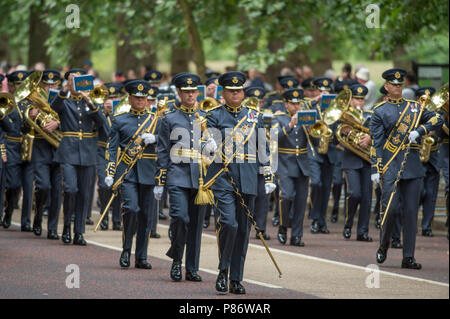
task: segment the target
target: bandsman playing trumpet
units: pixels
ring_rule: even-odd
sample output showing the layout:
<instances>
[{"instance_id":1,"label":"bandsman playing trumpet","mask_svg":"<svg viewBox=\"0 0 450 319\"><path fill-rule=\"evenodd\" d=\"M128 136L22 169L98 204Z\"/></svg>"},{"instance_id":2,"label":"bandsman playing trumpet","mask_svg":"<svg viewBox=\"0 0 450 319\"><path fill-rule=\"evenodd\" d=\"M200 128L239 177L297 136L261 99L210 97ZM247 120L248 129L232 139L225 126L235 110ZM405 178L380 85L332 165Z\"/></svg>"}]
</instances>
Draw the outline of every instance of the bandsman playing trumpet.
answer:
<instances>
[{"instance_id":1,"label":"bandsman playing trumpet","mask_svg":"<svg viewBox=\"0 0 450 319\"><path fill-rule=\"evenodd\" d=\"M374 107L370 125L370 131L374 149L371 155L372 173L371 178L373 182L381 183L382 197L382 215L380 245L376 253L376 259L378 263L383 263L387 257L387 253L396 215L403 213L403 253L402 268L421 269L421 264L417 263L414 257L420 192L425 170L420 160L419 149L420 137L421 137L443 125L443 119L439 114L426 110L423 105L411 100L403 100L402 95L402 87L406 70L395 68L384 71L382 76L386 81L384 86L388 93L388 100Z\"/></svg>"},{"instance_id":2,"label":"bandsman playing trumpet","mask_svg":"<svg viewBox=\"0 0 450 319\"><path fill-rule=\"evenodd\" d=\"M85 221L89 204L91 176L95 173L97 142L96 138L98 129L106 123L106 119L99 106L93 103L88 93L76 91L73 82L73 76L87 74L83 69L71 69L65 73L66 84L53 101L51 107L58 113L60 120L60 125L63 136L55 155L55 162L61 163L63 178L63 190L64 196L63 201L64 223L62 237L63 243L68 244L72 243L71 226L71 216L75 213L73 245L86 245L83 235L85 231ZM76 204L81 202L81 208L77 209Z\"/></svg>"}]
</instances>

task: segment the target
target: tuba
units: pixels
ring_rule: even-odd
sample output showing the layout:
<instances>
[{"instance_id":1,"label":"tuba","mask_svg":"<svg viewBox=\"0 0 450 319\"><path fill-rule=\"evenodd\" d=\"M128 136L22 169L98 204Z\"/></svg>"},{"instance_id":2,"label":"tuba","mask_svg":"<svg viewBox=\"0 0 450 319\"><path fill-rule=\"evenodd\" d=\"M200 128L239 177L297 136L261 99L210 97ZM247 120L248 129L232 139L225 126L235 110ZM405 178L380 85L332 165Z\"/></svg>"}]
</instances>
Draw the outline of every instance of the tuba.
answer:
<instances>
[{"instance_id":1,"label":"tuba","mask_svg":"<svg viewBox=\"0 0 450 319\"><path fill-rule=\"evenodd\" d=\"M13 112L16 107L16 103L14 97L11 93L5 92L0 92L0 120L4 119L7 115Z\"/></svg>"},{"instance_id":2,"label":"tuba","mask_svg":"<svg viewBox=\"0 0 450 319\"><path fill-rule=\"evenodd\" d=\"M209 97L207 97L199 103L198 108L206 112L220 105L220 104L215 98Z\"/></svg>"},{"instance_id":3,"label":"tuba","mask_svg":"<svg viewBox=\"0 0 450 319\"><path fill-rule=\"evenodd\" d=\"M42 71L36 71L24 80L24 81L19 87L14 94L15 101L18 103L23 99L27 99L34 103L34 104L40 111L37 116L33 119L30 118L29 114L31 107L27 108L24 113L25 119L31 128L33 130L24 136L24 140L22 144L22 151L21 149L22 160L28 161L31 160L32 149L35 131L39 133L46 141L56 148L58 148L63 136L62 132L58 130L53 131L52 133L48 133L43 130L43 127L48 123L49 119L60 123L59 116L50 106L47 100L45 92L38 86L42 77Z\"/></svg>"},{"instance_id":4,"label":"tuba","mask_svg":"<svg viewBox=\"0 0 450 319\"><path fill-rule=\"evenodd\" d=\"M359 145L362 138L366 136L370 133L369 129L363 125L364 119L361 111L349 105L352 96L350 90L343 90L337 97L330 106L325 118L325 122L330 125L338 120L342 122L336 129L336 137L342 145L366 161L370 163L370 147L364 148ZM350 128L349 134L345 135L341 132L345 128Z\"/></svg>"}]
</instances>

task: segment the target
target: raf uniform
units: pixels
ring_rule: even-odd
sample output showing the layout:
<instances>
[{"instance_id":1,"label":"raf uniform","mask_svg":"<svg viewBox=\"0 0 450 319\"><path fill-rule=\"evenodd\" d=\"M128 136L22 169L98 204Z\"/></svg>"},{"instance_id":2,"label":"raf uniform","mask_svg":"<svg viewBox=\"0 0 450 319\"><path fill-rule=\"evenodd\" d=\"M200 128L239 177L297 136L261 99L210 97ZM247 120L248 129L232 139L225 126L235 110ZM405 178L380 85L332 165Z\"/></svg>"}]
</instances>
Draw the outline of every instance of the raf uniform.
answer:
<instances>
[{"instance_id":1,"label":"raf uniform","mask_svg":"<svg viewBox=\"0 0 450 319\"><path fill-rule=\"evenodd\" d=\"M100 212L103 213L112 194L111 189L106 185L105 180L107 175L106 168L109 161L109 153L106 152L113 119L113 116L110 112L105 115L107 122L98 130L97 154L96 173L98 177L98 190L100 201ZM120 194L117 194L112 203L112 214L113 230L121 230L121 219ZM124 88L121 82L116 83L106 83L105 86L108 91L108 99L117 99L121 97L121 93ZM100 224L102 230L107 230L109 225L109 221L108 212Z\"/></svg>"},{"instance_id":2,"label":"raf uniform","mask_svg":"<svg viewBox=\"0 0 450 319\"><path fill-rule=\"evenodd\" d=\"M368 236L372 194L371 167L369 163L345 147L342 162L342 167L346 181L346 195L345 224L343 234L346 239L351 238L351 231L353 224L353 220L359 204L359 214L357 230L357 240L371 242L372 238ZM355 84L350 87L352 94L352 98L364 99L368 92L368 88L360 84ZM368 128L369 118L362 124ZM362 112L361 109L356 111Z\"/></svg>"},{"instance_id":3,"label":"raf uniform","mask_svg":"<svg viewBox=\"0 0 450 319\"><path fill-rule=\"evenodd\" d=\"M144 76L144 80L148 81L151 85L155 86L159 86L159 84L162 78L162 73L156 70L149 70Z\"/></svg>"},{"instance_id":4,"label":"raf uniform","mask_svg":"<svg viewBox=\"0 0 450 319\"><path fill-rule=\"evenodd\" d=\"M311 137L312 146L314 147L314 155L310 147L308 151L308 157L310 161L311 191L311 217L313 220L311 227L311 233L319 233L329 234L326 223L326 216L329 197L330 197L334 166L338 160L336 146L330 141L327 154L321 154L318 152L319 140L318 138ZM322 91L331 91L331 79L324 77L319 78L315 78L312 85ZM319 103L313 103L316 101L309 101L311 109L316 109L318 113L318 117L322 119L322 114ZM329 128L333 130L335 123Z\"/></svg>"},{"instance_id":5,"label":"raf uniform","mask_svg":"<svg viewBox=\"0 0 450 319\"><path fill-rule=\"evenodd\" d=\"M122 216L123 222L123 249L120 259L120 266L125 268L130 266L130 259L133 237L137 230L136 239L135 268L152 269L151 265L147 261L147 252L150 227L151 210L155 208L152 192L155 184L154 179L156 168L156 138L155 133L158 129L158 122L154 123L151 132L150 127L155 119L156 114L146 109L138 110L132 107L129 112L115 115L112 122L111 133L108 139L108 145L106 158L109 158L107 169L107 179L111 179L111 187L113 176L116 181L122 176L132 160L137 154L140 147L145 147L142 157L137 162L124 178L120 187L123 203L123 212ZM127 83L125 90L132 96L147 98L150 87L148 82L141 80L135 80ZM120 163L117 157L119 147L122 152ZM142 145L141 140L144 140L146 146ZM149 134L151 139L147 141Z\"/></svg>"},{"instance_id":6,"label":"raf uniform","mask_svg":"<svg viewBox=\"0 0 450 319\"><path fill-rule=\"evenodd\" d=\"M258 194L255 200L255 218L256 224L259 229L262 233L265 240L270 240L270 236L266 232L267 215L269 208L268 196L265 191L265 178L264 174L260 172L258 175ZM248 98L252 97L259 100L261 106L261 101L263 100L266 93L265 89L263 87L253 86L244 89L245 97ZM270 110L262 110L258 109L262 113L267 113L271 114Z\"/></svg>"},{"instance_id":7,"label":"raf uniform","mask_svg":"<svg viewBox=\"0 0 450 319\"><path fill-rule=\"evenodd\" d=\"M49 143L41 134L36 134L32 154L32 161L34 166L35 184L35 210L36 212L33 224L33 231L35 235L40 236L42 231L42 218L45 207L49 198L48 217L48 233L47 237L50 239L59 239L57 232L58 219L62 201L62 180L60 164L54 161L54 157L57 149ZM46 84L54 85L61 83L61 76L58 70L44 70L41 81Z\"/></svg>"},{"instance_id":8,"label":"raf uniform","mask_svg":"<svg viewBox=\"0 0 450 319\"><path fill-rule=\"evenodd\" d=\"M7 229L10 225L14 207L14 204L18 199L21 186L23 190L21 225L21 231L31 232L30 219L32 204L33 170L32 162L28 161L22 161L21 154L22 143L25 135L29 132L29 128L25 121L24 112L33 103L26 98L18 103L17 108L3 120L5 132L7 154L6 173L6 198L7 202L3 222L3 227ZM30 74L25 71L16 71L7 75L8 83L19 84Z\"/></svg>"},{"instance_id":9,"label":"raf uniform","mask_svg":"<svg viewBox=\"0 0 450 319\"><path fill-rule=\"evenodd\" d=\"M162 122L158 142L157 180L158 192L162 193L163 186L167 186L170 202L170 209L169 214L171 218L170 226L171 238L171 245L166 255L173 259L170 275L172 280L177 281L182 280L181 265L184 251L186 247L186 280L193 281L202 281L201 277L197 274L199 266L201 235L205 211L200 209L194 202L198 189L199 175L199 162L201 151L199 141L202 134L195 115L203 116L204 112L196 109L196 107L188 107L177 102L173 105L174 109L166 114ZM185 72L177 74L172 81L178 89L182 91L197 90L197 86L201 83L197 75Z\"/></svg>"},{"instance_id":10,"label":"raf uniform","mask_svg":"<svg viewBox=\"0 0 450 319\"><path fill-rule=\"evenodd\" d=\"M90 180L95 171L96 160L94 155L97 151L97 134L98 128L105 124L106 120L99 107L88 102L80 95L70 95L66 92L61 90L50 106L59 114L61 131L63 132L63 137L57 150L54 158L55 162L60 163L62 168L64 197L63 201L64 221L62 240L65 244L69 244L72 240L70 227L71 217L75 211L75 219L74 230L75 236L73 242L76 245L86 245L83 235L85 228L85 223L89 202ZM85 74L85 71L81 69L71 69L63 76L67 80L70 73L79 74Z\"/></svg>"},{"instance_id":11,"label":"raf uniform","mask_svg":"<svg viewBox=\"0 0 450 319\"><path fill-rule=\"evenodd\" d=\"M6 166L2 160L7 159L6 144L3 128L3 119L6 117L0 117L0 158L1 156L0 163L0 223L2 223L3 212L4 202L5 178ZM4 76L0 74L0 87L5 77Z\"/></svg>"},{"instance_id":12,"label":"raf uniform","mask_svg":"<svg viewBox=\"0 0 450 319\"><path fill-rule=\"evenodd\" d=\"M448 107L447 111L442 113L445 123L441 128L437 130L437 134L436 134L441 141L441 146L439 152L439 156L440 164L445 182L445 195L447 214L447 228L448 226L449 200L449 129ZM447 230L447 239L449 238Z\"/></svg>"},{"instance_id":13,"label":"raf uniform","mask_svg":"<svg viewBox=\"0 0 450 319\"><path fill-rule=\"evenodd\" d=\"M439 186L440 174L439 147L439 140L435 133L433 136L434 142L431 148L430 156L428 161L423 163L426 173L423 182L421 197L421 202L423 209L423 214L421 226L423 236L429 237L433 236L431 227L431 223L433 219L435 210ZM435 89L431 87L422 87L415 91L417 100L423 95L427 95L430 97L435 93Z\"/></svg>"},{"instance_id":14,"label":"raf uniform","mask_svg":"<svg viewBox=\"0 0 450 319\"><path fill-rule=\"evenodd\" d=\"M292 227L290 244L296 246L305 246L301 240L303 233L303 222L308 195L309 171L309 161L307 153L308 141L305 131L307 127L297 124L290 128L291 116L297 116L297 113L292 114L280 113L276 115L276 121L273 127L278 130L278 170L280 193L279 197L280 215L280 224L278 232L278 238L281 243L285 245L287 238L287 227L289 223L289 216L292 209L291 227ZM283 93L283 97L289 102L295 103L300 102L303 96L303 90L294 88L288 90Z\"/></svg>"},{"instance_id":15,"label":"raf uniform","mask_svg":"<svg viewBox=\"0 0 450 319\"><path fill-rule=\"evenodd\" d=\"M418 138L441 126L443 121L440 115L430 111L424 110L420 118L421 105L415 101L400 99L395 100L389 97L387 101L376 106L370 124L370 132L373 143L373 149L371 158L372 164L372 181L381 181L382 197L382 205L384 213L380 238L380 245L376 255L377 262L381 264L385 261L396 216L403 210L403 253L402 268L421 269L421 265L415 262L414 257L420 189L425 175L425 170L420 160ZM394 85L403 84L403 78L406 74L405 70L396 68L385 71L382 75L384 79ZM386 211L391 195L394 191L394 185L403 162L404 166L388 211ZM409 148L409 154L404 164L405 154Z\"/></svg>"},{"instance_id":16,"label":"raf uniform","mask_svg":"<svg viewBox=\"0 0 450 319\"><path fill-rule=\"evenodd\" d=\"M235 190L240 193L245 204L252 215L254 211L255 199L258 194L258 171L264 170L266 177L266 192L274 191L273 176L269 166L262 166L256 155L258 129L264 129L261 115L256 111L243 106L233 107L224 105L209 111L207 115L207 126L213 133L213 138L218 141L224 139L224 149L220 145L215 154L221 158L215 160L208 169L206 181L210 181L215 175L219 174L211 188L214 193L216 204L216 234L218 238L219 254L219 274L216 281L216 290L221 293L226 293L228 289L228 269L231 283L230 292L237 294L245 294L245 289L240 283L243 278L244 265L248 244L252 216L247 216L248 213L241 204L240 197L235 194ZM226 90L242 90L245 82L245 75L240 72L228 72L220 76L219 82ZM233 155L233 159L227 167L227 171L219 173L224 167L223 159L228 162ZM267 154L268 149L260 151L258 155ZM234 131L231 138L230 131ZM235 185L231 184L231 178Z\"/></svg>"}]
</instances>

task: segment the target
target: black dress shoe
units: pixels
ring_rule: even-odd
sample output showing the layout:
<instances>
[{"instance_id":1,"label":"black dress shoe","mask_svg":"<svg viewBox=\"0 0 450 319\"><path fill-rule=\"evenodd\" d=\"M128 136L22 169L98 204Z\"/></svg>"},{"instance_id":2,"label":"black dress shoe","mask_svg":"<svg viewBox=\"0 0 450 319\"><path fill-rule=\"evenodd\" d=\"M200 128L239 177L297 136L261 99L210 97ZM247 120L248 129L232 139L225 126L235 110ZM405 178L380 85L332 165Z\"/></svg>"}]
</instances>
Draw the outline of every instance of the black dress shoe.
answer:
<instances>
[{"instance_id":1,"label":"black dress shoe","mask_svg":"<svg viewBox=\"0 0 450 319\"><path fill-rule=\"evenodd\" d=\"M135 268L144 269L152 269L152 267L150 263L149 263L145 260L137 260L135 263Z\"/></svg>"},{"instance_id":2,"label":"black dress shoe","mask_svg":"<svg viewBox=\"0 0 450 319\"><path fill-rule=\"evenodd\" d=\"M129 250L124 250L121 254L119 261L120 266L123 268L128 268L130 265L130 256L131 254Z\"/></svg>"},{"instance_id":3,"label":"black dress shoe","mask_svg":"<svg viewBox=\"0 0 450 319\"><path fill-rule=\"evenodd\" d=\"M37 236L41 236L42 232L42 230L41 225L33 225L33 233Z\"/></svg>"},{"instance_id":4,"label":"black dress shoe","mask_svg":"<svg viewBox=\"0 0 450 319\"><path fill-rule=\"evenodd\" d=\"M189 281L197 282L201 282L202 280L201 276L196 273L198 272L192 271L187 271L185 277L186 280Z\"/></svg>"},{"instance_id":5,"label":"black dress shoe","mask_svg":"<svg viewBox=\"0 0 450 319\"><path fill-rule=\"evenodd\" d=\"M391 245L392 248L400 249L404 247L402 245L400 239L393 239Z\"/></svg>"},{"instance_id":6,"label":"black dress shoe","mask_svg":"<svg viewBox=\"0 0 450 319\"><path fill-rule=\"evenodd\" d=\"M264 231L263 230L262 235L263 239L265 240L269 240L272 238ZM256 239L259 239L259 237L257 233L255 236Z\"/></svg>"},{"instance_id":7,"label":"black dress shoe","mask_svg":"<svg viewBox=\"0 0 450 319\"><path fill-rule=\"evenodd\" d=\"M43 216L48 216L48 209L45 209L43 212Z\"/></svg>"},{"instance_id":8,"label":"black dress shoe","mask_svg":"<svg viewBox=\"0 0 450 319\"><path fill-rule=\"evenodd\" d=\"M277 216L273 217L272 218L272 225L275 227L279 226L280 222L279 217Z\"/></svg>"},{"instance_id":9,"label":"black dress shoe","mask_svg":"<svg viewBox=\"0 0 450 319\"><path fill-rule=\"evenodd\" d=\"M434 236L431 229L427 229L429 230L422 230L422 236L427 237L432 237Z\"/></svg>"},{"instance_id":10,"label":"black dress shoe","mask_svg":"<svg viewBox=\"0 0 450 319\"><path fill-rule=\"evenodd\" d=\"M235 294L246 294L245 288L241 285L239 281L230 281L230 283L229 292Z\"/></svg>"},{"instance_id":11,"label":"black dress shoe","mask_svg":"<svg viewBox=\"0 0 450 319\"><path fill-rule=\"evenodd\" d=\"M226 294L228 291L228 270L226 269L227 270L222 270L220 271L216 280L216 291L221 294Z\"/></svg>"},{"instance_id":12,"label":"black dress shoe","mask_svg":"<svg viewBox=\"0 0 450 319\"><path fill-rule=\"evenodd\" d=\"M105 218L101 223L100 225L100 229L103 230L108 230L109 226L109 224L107 220L105 222Z\"/></svg>"},{"instance_id":13,"label":"black dress shoe","mask_svg":"<svg viewBox=\"0 0 450 319\"><path fill-rule=\"evenodd\" d=\"M2 226L6 229L10 227L11 223L11 216L5 215L2 222Z\"/></svg>"},{"instance_id":14,"label":"black dress shoe","mask_svg":"<svg viewBox=\"0 0 450 319\"><path fill-rule=\"evenodd\" d=\"M86 246L87 244L83 237L84 236L80 233L75 233L73 241L74 246L75 245Z\"/></svg>"},{"instance_id":15,"label":"black dress shoe","mask_svg":"<svg viewBox=\"0 0 450 319\"><path fill-rule=\"evenodd\" d=\"M173 261L171 268L170 274L170 278L174 281L179 282L177 281L181 281L182 277L181 262L182 261Z\"/></svg>"},{"instance_id":16,"label":"black dress shoe","mask_svg":"<svg viewBox=\"0 0 450 319\"><path fill-rule=\"evenodd\" d=\"M377 262L381 264L382 263L386 260L387 256L387 252L388 248L383 246L380 246L378 250L377 249L376 258Z\"/></svg>"},{"instance_id":17,"label":"black dress shoe","mask_svg":"<svg viewBox=\"0 0 450 319\"><path fill-rule=\"evenodd\" d=\"M113 230L117 230L121 231L122 229L122 227L120 222L113 222Z\"/></svg>"},{"instance_id":18,"label":"black dress shoe","mask_svg":"<svg viewBox=\"0 0 450 319\"><path fill-rule=\"evenodd\" d=\"M282 226L280 226L278 230L277 237L280 243L284 245L287 241L287 231L286 227Z\"/></svg>"},{"instance_id":19,"label":"black dress shoe","mask_svg":"<svg viewBox=\"0 0 450 319\"><path fill-rule=\"evenodd\" d=\"M338 215L336 214L332 214L330 218L331 223L336 223L338 220Z\"/></svg>"},{"instance_id":20,"label":"black dress shoe","mask_svg":"<svg viewBox=\"0 0 450 319\"><path fill-rule=\"evenodd\" d=\"M49 232L48 230L47 238L53 240L58 240L59 238L59 237L56 230L50 230Z\"/></svg>"},{"instance_id":21,"label":"black dress shoe","mask_svg":"<svg viewBox=\"0 0 450 319\"><path fill-rule=\"evenodd\" d=\"M95 223L89 218L87 218L86 221L86 225L92 225Z\"/></svg>"},{"instance_id":22,"label":"black dress shoe","mask_svg":"<svg viewBox=\"0 0 450 319\"><path fill-rule=\"evenodd\" d=\"M160 238L161 237L160 234L159 234L155 232L151 232L150 237L153 238Z\"/></svg>"},{"instance_id":23,"label":"black dress shoe","mask_svg":"<svg viewBox=\"0 0 450 319\"><path fill-rule=\"evenodd\" d=\"M343 233L344 238L346 239L350 239L351 237L351 228L345 227Z\"/></svg>"},{"instance_id":24,"label":"black dress shoe","mask_svg":"<svg viewBox=\"0 0 450 319\"><path fill-rule=\"evenodd\" d=\"M21 231L24 232L31 232L33 231L30 225L28 224L21 226Z\"/></svg>"},{"instance_id":25,"label":"black dress shoe","mask_svg":"<svg viewBox=\"0 0 450 319\"><path fill-rule=\"evenodd\" d=\"M414 258L412 257L406 257L408 258L403 258L401 267L403 268L412 269L420 270L422 267L422 265L416 262Z\"/></svg>"},{"instance_id":26,"label":"black dress shoe","mask_svg":"<svg viewBox=\"0 0 450 319\"><path fill-rule=\"evenodd\" d=\"M304 242L301 241L301 237L299 236L295 236L293 237L292 237L290 241L290 245L294 246L303 247L305 246Z\"/></svg>"},{"instance_id":27,"label":"black dress shoe","mask_svg":"<svg viewBox=\"0 0 450 319\"><path fill-rule=\"evenodd\" d=\"M363 235L357 235L357 241L371 242L374 240L366 234L361 234Z\"/></svg>"},{"instance_id":28,"label":"black dress shoe","mask_svg":"<svg viewBox=\"0 0 450 319\"><path fill-rule=\"evenodd\" d=\"M209 227L210 223L209 219L205 219L203 223L203 228L205 228L205 229Z\"/></svg>"},{"instance_id":29,"label":"black dress shoe","mask_svg":"<svg viewBox=\"0 0 450 319\"><path fill-rule=\"evenodd\" d=\"M64 244L70 244L72 240L70 230L70 225L68 226L64 226L63 231L61 238Z\"/></svg>"},{"instance_id":30,"label":"black dress shoe","mask_svg":"<svg viewBox=\"0 0 450 319\"><path fill-rule=\"evenodd\" d=\"M313 222L310 228L311 232L311 233L316 234L319 232L320 228L317 221L313 221Z\"/></svg>"},{"instance_id":31,"label":"black dress shoe","mask_svg":"<svg viewBox=\"0 0 450 319\"><path fill-rule=\"evenodd\" d=\"M159 219L162 220L166 220L167 218L167 216L162 212L160 212L159 215Z\"/></svg>"},{"instance_id":32,"label":"black dress shoe","mask_svg":"<svg viewBox=\"0 0 450 319\"><path fill-rule=\"evenodd\" d=\"M321 226L319 230L320 233L324 234L328 234L330 233L329 230L328 230L326 225L322 226Z\"/></svg>"}]
</instances>

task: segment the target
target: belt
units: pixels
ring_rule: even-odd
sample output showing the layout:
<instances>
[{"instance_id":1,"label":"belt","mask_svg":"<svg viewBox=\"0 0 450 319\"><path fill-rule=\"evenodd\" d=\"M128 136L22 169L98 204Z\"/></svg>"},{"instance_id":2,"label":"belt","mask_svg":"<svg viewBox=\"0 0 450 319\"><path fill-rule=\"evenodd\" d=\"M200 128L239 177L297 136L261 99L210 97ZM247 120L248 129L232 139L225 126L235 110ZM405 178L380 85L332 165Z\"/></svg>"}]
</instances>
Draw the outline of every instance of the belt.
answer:
<instances>
[{"instance_id":1,"label":"belt","mask_svg":"<svg viewBox=\"0 0 450 319\"><path fill-rule=\"evenodd\" d=\"M278 148L278 152L282 154L298 155L307 154L307 148L296 149L290 148Z\"/></svg>"},{"instance_id":2,"label":"belt","mask_svg":"<svg viewBox=\"0 0 450 319\"><path fill-rule=\"evenodd\" d=\"M98 136L99 135L95 132L86 132L80 131L76 132L66 131L68 132L63 132L63 136L66 137L73 137L78 138L81 140L84 138L93 138Z\"/></svg>"},{"instance_id":3,"label":"belt","mask_svg":"<svg viewBox=\"0 0 450 319\"><path fill-rule=\"evenodd\" d=\"M99 147L106 148L107 146L107 142L99 141L98 140L97 144Z\"/></svg>"},{"instance_id":4,"label":"belt","mask_svg":"<svg viewBox=\"0 0 450 319\"><path fill-rule=\"evenodd\" d=\"M201 157L201 155L198 150L192 149L178 148L180 149L175 149L172 151L171 149L171 155L181 157L193 159L200 159Z\"/></svg>"},{"instance_id":5,"label":"belt","mask_svg":"<svg viewBox=\"0 0 450 319\"><path fill-rule=\"evenodd\" d=\"M8 141L18 143L22 143L23 141L23 137L15 137L9 136L5 134L5 137Z\"/></svg>"},{"instance_id":6,"label":"belt","mask_svg":"<svg viewBox=\"0 0 450 319\"><path fill-rule=\"evenodd\" d=\"M157 154L155 153L144 153L141 158L144 159L151 159L156 160L157 158Z\"/></svg>"},{"instance_id":7,"label":"belt","mask_svg":"<svg viewBox=\"0 0 450 319\"><path fill-rule=\"evenodd\" d=\"M447 144L449 143L449 138L444 138L442 141L442 143Z\"/></svg>"},{"instance_id":8,"label":"belt","mask_svg":"<svg viewBox=\"0 0 450 319\"><path fill-rule=\"evenodd\" d=\"M419 150L421 149L421 145L419 144L410 144L410 149L414 149ZM401 146L401 150L406 150L408 148L408 144L404 144Z\"/></svg>"}]
</instances>

